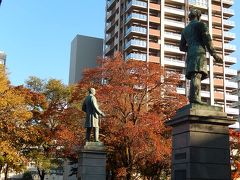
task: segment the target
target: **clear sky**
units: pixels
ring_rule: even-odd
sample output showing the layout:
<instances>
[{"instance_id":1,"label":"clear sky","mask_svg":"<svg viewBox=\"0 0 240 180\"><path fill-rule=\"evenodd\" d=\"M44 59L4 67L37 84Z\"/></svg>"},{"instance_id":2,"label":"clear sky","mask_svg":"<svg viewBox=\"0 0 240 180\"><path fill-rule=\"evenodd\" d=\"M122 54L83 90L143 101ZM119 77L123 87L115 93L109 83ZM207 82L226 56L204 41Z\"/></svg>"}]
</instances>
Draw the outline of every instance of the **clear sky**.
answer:
<instances>
[{"instance_id":1,"label":"clear sky","mask_svg":"<svg viewBox=\"0 0 240 180\"><path fill-rule=\"evenodd\" d=\"M70 56L70 50L71 42L77 34L103 38L104 37L105 13L105 0L43 0L39 1L33 0L3 0L0 9L0 50L4 51L7 55L7 66L11 82L15 85L23 84L28 77L32 75L45 79L52 78L60 79L66 84L68 83Z\"/></svg>"},{"instance_id":2,"label":"clear sky","mask_svg":"<svg viewBox=\"0 0 240 180\"><path fill-rule=\"evenodd\" d=\"M104 37L105 0L43 0L39 1L33 0L3 0L2 5L0 8L0 50L4 51L7 55L7 66L10 79L13 85L18 85L23 84L28 77L33 75L45 79L52 78L61 79L66 85L68 82L70 55L70 47L72 39L78 34L102 38ZM236 26L232 31L237 34L237 39L231 43L237 45L238 50L234 55L238 57L238 62L240 59L240 28L238 23L240 18L240 0L235 0L234 6L232 7L235 11L235 17L231 18L236 21ZM238 63L232 67L240 70L240 64Z\"/></svg>"}]
</instances>

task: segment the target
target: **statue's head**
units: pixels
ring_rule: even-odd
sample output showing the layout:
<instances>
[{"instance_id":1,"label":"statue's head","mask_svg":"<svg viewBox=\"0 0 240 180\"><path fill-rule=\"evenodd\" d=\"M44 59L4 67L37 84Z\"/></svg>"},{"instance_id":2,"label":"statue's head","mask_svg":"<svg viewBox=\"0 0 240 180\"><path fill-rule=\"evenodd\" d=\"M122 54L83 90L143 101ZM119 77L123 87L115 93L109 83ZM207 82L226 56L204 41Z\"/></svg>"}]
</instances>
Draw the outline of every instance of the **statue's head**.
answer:
<instances>
[{"instance_id":1,"label":"statue's head","mask_svg":"<svg viewBox=\"0 0 240 180\"><path fill-rule=\"evenodd\" d=\"M93 88L89 88L88 92L89 90L89 94L91 94L95 95L96 94L96 90Z\"/></svg>"},{"instance_id":2,"label":"statue's head","mask_svg":"<svg viewBox=\"0 0 240 180\"><path fill-rule=\"evenodd\" d=\"M197 19L199 21L201 17L201 11L197 9L193 8L190 10L190 12L188 16L190 21L191 21L195 19Z\"/></svg>"}]
</instances>

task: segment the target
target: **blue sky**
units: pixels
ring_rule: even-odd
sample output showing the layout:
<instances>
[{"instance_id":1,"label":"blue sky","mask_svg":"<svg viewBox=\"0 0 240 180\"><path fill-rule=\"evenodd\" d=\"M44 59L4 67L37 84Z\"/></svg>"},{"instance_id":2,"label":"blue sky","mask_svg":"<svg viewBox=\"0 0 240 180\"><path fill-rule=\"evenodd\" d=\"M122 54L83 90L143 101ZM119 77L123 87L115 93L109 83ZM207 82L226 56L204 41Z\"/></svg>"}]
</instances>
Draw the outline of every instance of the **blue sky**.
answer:
<instances>
[{"instance_id":1,"label":"blue sky","mask_svg":"<svg viewBox=\"0 0 240 180\"><path fill-rule=\"evenodd\" d=\"M70 45L73 38L78 34L102 38L104 37L105 2L105 0L72 0L68 1L64 0L43 0L39 1L31 0L3 0L2 5L0 8L0 50L5 51L7 55L7 66L10 80L13 85L18 85L23 84L28 77L33 75L45 79L52 78L61 79L66 85L68 82L69 67L70 57ZM237 39L232 42L232 44L236 44L240 51L240 28L238 23L240 18L240 13L236 11L240 9L240 0L235 0L235 5L231 8L235 9L235 17L231 18L236 21L236 26L232 31L237 34ZM238 63L232 67L240 70L240 63ZM238 50L234 55L240 60L240 54Z\"/></svg>"},{"instance_id":2,"label":"blue sky","mask_svg":"<svg viewBox=\"0 0 240 180\"><path fill-rule=\"evenodd\" d=\"M2 5L0 8L0 50L4 51L7 55L7 67L12 84L17 85L23 84L28 77L32 75L45 79L52 78L61 79L66 85L68 82L69 67L70 55L70 47L72 39L78 34L86 35L90 36L104 38L104 32L105 6L105 0L43 0L39 1L33 0L3 0Z\"/></svg>"}]
</instances>

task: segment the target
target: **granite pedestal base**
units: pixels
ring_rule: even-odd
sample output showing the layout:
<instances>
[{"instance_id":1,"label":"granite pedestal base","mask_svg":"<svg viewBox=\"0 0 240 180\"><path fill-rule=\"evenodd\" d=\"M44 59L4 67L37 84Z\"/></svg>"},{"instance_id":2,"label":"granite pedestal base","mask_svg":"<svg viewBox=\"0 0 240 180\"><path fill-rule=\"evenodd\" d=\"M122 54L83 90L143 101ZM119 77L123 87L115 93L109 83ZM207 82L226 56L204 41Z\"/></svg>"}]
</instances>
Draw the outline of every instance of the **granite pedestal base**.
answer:
<instances>
[{"instance_id":1,"label":"granite pedestal base","mask_svg":"<svg viewBox=\"0 0 240 180\"><path fill-rule=\"evenodd\" d=\"M81 150L79 159L78 168L78 176L77 174L78 180L105 180L106 178L106 154L105 149L102 143L96 142L87 142L83 149Z\"/></svg>"},{"instance_id":2,"label":"granite pedestal base","mask_svg":"<svg viewBox=\"0 0 240 180\"><path fill-rule=\"evenodd\" d=\"M230 161L229 138L229 125L234 124L235 121L227 119L226 113L222 112L222 108L213 106L194 104L190 104L178 110L174 118L166 123L167 125L172 126L173 130L172 137L173 144L172 173L172 180L231 180Z\"/></svg>"}]
</instances>

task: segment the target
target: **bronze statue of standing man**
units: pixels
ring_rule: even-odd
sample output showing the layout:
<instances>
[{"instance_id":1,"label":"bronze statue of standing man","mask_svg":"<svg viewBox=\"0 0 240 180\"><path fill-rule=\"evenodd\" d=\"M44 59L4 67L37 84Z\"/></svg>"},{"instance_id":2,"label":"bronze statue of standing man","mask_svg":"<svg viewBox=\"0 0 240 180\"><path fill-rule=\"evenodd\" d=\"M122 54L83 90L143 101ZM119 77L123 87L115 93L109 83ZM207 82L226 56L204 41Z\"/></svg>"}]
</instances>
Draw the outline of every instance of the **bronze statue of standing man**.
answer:
<instances>
[{"instance_id":1,"label":"bronze statue of standing man","mask_svg":"<svg viewBox=\"0 0 240 180\"><path fill-rule=\"evenodd\" d=\"M211 55L212 55L216 62L223 62L222 58L217 55L216 51L213 46L212 41L208 28L206 24L200 21L201 15L201 11L197 9L191 9L189 16L190 23L186 26L181 35L180 48L181 51L187 52L186 67L186 78L191 80L190 87L189 99L190 103L206 104L201 101L201 80L207 79L208 73L207 69L206 48Z\"/></svg>"},{"instance_id":2,"label":"bronze statue of standing man","mask_svg":"<svg viewBox=\"0 0 240 180\"><path fill-rule=\"evenodd\" d=\"M90 135L93 128L94 131L94 140L95 142L99 142L99 117L100 115L104 116L104 113L99 109L96 97L95 98L96 91L94 88L90 88L89 90L89 94L85 99L82 106L82 109L85 113L86 111L86 119L85 123L86 133L86 141L89 142L90 140Z\"/></svg>"}]
</instances>

